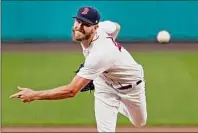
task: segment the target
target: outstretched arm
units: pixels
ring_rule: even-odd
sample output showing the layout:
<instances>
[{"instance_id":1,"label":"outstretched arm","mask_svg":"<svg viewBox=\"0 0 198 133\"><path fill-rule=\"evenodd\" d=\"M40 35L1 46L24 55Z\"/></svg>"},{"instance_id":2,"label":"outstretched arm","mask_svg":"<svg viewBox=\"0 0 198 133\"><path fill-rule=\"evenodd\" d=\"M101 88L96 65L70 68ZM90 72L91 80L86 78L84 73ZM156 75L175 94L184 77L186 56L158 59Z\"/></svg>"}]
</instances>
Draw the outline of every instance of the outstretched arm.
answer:
<instances>
[{"instance_id":1,"label":"outstretched arm","mask_svg":"<svg viewBox=\"0 0 198 133\"><path fill-rule=\"evenodd\" d=\"M75 76L71 83L65 86L60 87L49 90L43 91L37 91L35 96L35 100L53 100L69 98L76 96L76 95L81 89L82 88L87 85L90 81L90 80L77 76Z\"/></svg>"},{"instance_id":2,"label":"outstretched arm","mask_svg":"<svg viewBox=\"0 0 198 133\"><path fill-rule=\"evenodd\" d=\"M75 76L71 83L65 86L63 86L56 88L48 90L36 91L32 90L28 88L21 88L19 87L20 92L17 93L10 96L10 98L20 98L22 102L30 102L36 100L56 100L60 99L71 98L75 96L81 89L82 88L87 85L90 81L91 80L87 79L77 76Z\"/></svg>"}]
</instances>

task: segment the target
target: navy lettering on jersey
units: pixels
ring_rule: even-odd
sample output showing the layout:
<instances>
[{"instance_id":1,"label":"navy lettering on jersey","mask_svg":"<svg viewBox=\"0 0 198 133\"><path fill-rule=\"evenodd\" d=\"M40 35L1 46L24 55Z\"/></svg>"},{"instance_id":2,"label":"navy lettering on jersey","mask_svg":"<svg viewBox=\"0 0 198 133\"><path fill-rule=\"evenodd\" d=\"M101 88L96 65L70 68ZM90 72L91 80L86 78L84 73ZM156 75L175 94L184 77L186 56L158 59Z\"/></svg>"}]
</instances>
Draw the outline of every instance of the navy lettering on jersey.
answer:
<instances>
[{"instance_id":1,"label":"navy lettering on jersey","mask_svg":"<svg viewBox=\"0 0 198 133\"><path fill-rule=\"evenodd\" d=\"M113 37L109 36L110 37L106 37L112 40L116 47L118 47L119 51L121 52L122 45L119 43L115 41Z\"/></svg>"}]
</instances>

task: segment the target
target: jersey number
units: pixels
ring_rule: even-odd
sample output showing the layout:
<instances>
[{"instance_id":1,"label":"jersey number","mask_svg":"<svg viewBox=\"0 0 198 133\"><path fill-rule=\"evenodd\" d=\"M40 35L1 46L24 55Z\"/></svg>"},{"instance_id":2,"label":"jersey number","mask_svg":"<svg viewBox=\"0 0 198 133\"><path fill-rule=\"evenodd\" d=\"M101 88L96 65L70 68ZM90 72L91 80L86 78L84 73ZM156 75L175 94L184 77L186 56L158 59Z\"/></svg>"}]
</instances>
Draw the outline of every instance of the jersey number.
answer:
<instances>
[{"instance_id":1,"label":"jersey number","mask_svg":"<svg viewBox=\"0 0 198 133\"><path fill-rule=\"evenodd\" d=\"M108 38L112 40L112 41L119 50L121 52L122 45L119 43L115 41L113 37L106 37Z\"/></svg>"}]
</instances>

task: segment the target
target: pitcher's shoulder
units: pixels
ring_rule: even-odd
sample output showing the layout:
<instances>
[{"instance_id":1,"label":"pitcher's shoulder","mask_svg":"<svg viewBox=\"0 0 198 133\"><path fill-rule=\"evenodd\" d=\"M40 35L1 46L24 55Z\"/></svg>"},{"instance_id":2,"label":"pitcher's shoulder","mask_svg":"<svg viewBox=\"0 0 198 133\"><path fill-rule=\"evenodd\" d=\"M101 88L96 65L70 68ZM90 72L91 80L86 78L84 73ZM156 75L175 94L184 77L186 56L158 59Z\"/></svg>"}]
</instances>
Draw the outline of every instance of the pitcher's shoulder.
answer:
<instances>
[{"instance_id":1,"label":"pitcher's shoulder","mask_svg":"<svg viewBox=\"0 0 198 133\"><path fill-rule=\"evenodd\" d=\"M103 53L108 53L112 51L113 51L113 47L114 45L112 41L106 37L102 36L104 37L102 37L97 41L96 41L94 45L95 45L94 48L94 49Z\"/></svg>"}]
</instances>

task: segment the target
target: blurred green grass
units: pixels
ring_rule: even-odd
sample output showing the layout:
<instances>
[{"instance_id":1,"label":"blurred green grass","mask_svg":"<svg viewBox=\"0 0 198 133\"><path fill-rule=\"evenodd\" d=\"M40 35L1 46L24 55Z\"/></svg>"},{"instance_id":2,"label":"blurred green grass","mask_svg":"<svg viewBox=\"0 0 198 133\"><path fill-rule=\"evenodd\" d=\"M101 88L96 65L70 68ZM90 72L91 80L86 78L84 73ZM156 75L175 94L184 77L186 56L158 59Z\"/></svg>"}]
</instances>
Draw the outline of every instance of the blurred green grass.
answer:
<instances>
[{"instance_id":1,"label":"blurred green grass","mask_svg":"<svg viewBox=\"0 0 198 133\"><path fill-rule=\"evenodd\" d=\"M45 89L49 89L69 83L74 75L73 71L77 69L79 64L83 62L84 58L80 52L54 53L24 53L4 52L2 55L2 126L25 125L91 125L95 124L94 109L94 98L93 94L85 93L79 93L76 98L57 101L45 101L33 102L29 104L23 104L17 99L9 99L9 96L17 91L17 86L33 88L38 90ZM198 52L134 52L132 54L136 61L142 64L145 71L146 87L148 114L148 125L197 125L198 123L198 78ZM126 125L130 123L128 119L123 116L119 115L118 124Z\"/></svg>"}]
</instances>

